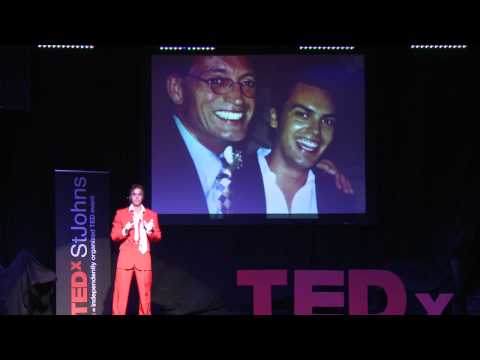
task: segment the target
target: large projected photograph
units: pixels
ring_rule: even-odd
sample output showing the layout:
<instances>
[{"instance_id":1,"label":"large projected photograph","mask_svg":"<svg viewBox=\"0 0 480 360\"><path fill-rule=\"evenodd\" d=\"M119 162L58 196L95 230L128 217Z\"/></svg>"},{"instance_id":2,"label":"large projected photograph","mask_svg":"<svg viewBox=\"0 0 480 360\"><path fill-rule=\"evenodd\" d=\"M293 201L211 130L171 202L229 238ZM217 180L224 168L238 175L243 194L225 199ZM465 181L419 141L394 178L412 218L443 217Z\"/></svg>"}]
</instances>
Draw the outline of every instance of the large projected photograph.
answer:
<instances>
[{"instance_id":1,"label":"large projected photograph","mask_svg":"<svg viewBox=\"0 0 480 360\"><path fill-rule=\"evenodd\" d=\"M366 213L365 150L365 109L364 58L360 55L246 55L230 56L153 55L151 65L151 205L160 215L201 215L219 219L237 215L253 215L268 218L318 218L323 215L342 214L362 214Z\"/></svg>"}]
</instances>

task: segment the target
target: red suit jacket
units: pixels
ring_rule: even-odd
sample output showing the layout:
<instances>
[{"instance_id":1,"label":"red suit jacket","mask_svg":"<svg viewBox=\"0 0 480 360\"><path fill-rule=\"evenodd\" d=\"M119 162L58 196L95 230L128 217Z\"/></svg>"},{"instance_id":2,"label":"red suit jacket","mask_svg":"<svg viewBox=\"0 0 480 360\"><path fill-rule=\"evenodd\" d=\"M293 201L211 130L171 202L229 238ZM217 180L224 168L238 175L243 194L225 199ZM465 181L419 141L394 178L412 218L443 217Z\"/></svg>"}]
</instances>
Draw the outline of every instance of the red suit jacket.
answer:
<instances>
[{"instance_id":1,"label":"red suit jacket","mask_svg":"<svg viewBox=\"0 0 480 360\"><path fill-rule=\"evenodd\" d=\"M134 242L134 228L130 229L126 237L122 234L122 230L129 221L133 221L133 213L129 211L128 207L116 211L111 232L111 238L113 242L120 242L120 250L117 262L117 268L122 269L132 269L135 267L139 270L152 270L151 267L150 242L158 242L161 238L161 231L159 226L157 213L149 209L145 209L143 216L143 220L148 222L153 218L153 231L149 234L147 234L147 252L143 255L139 250L138 246Z\"/></svg>"}]
</instances>

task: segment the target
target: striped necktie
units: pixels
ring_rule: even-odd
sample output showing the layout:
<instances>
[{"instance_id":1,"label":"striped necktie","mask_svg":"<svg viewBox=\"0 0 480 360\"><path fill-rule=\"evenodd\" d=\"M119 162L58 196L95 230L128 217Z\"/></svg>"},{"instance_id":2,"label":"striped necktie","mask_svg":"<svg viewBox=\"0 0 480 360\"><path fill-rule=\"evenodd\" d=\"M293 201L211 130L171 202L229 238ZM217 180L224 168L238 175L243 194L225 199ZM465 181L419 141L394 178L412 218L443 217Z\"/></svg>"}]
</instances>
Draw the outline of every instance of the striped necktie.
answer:
<instances>
[{"instance_id":1,"label":"striped necktie","mask_svg":"<svg viewBox=\"0 0 480 360\"><path fill-rule=\"evenodd\" d=\"M216 187L220 193L218 200L218 207L219 213L224 214L228 214L231 206L230 195L230 186L232 179L231 154L233 150L231 146L228 146L224 152L219 155L222 165L222 167L216 179Z\"/></svg>"}]
</instances>

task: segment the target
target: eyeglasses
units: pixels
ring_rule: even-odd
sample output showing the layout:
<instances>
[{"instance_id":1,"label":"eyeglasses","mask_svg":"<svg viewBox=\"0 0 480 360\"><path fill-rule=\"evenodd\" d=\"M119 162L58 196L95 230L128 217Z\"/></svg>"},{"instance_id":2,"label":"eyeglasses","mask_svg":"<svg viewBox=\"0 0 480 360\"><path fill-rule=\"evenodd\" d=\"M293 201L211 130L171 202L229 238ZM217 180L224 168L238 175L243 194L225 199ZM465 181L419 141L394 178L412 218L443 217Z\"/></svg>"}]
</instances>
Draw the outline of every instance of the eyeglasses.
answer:
<instances>
[{"instance_id":1,"label":"eyeglasses","mask_svg":"<svg viewBox=\"0 0 480 360\"><path fill-rule=\"evenodd\" d=\"M220 95L224 95L228 93L232 90L234 84L239 84L241 90L241 94L252 99L255 95L255 91L256 85L255 80L251 79L247 79L236 82L229 78L219 77L214 77L207 79L189 74L186 75L201 82L206 83L215 94Z\"/></svg>"}]
</instances>

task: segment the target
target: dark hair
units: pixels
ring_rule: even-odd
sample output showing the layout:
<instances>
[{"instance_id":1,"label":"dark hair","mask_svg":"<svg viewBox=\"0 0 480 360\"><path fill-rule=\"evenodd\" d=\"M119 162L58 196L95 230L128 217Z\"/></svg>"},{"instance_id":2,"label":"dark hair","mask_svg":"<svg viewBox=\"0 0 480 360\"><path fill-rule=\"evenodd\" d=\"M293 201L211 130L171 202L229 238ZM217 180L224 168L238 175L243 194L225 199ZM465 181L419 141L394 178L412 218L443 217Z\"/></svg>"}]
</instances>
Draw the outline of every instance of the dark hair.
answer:
<instances>
[{"instance_id":1,"label":"dark hair","mask_svg":"<svg viewBox=\"0 0 480 360\"><path fill-rule=\"evenodd\" d=\"M142 191L142 193L144 193L144 189L142 185L138 184L133 184L130 189L128 196L126 198L130 203L131 201L131 193L136 189L141 189Z\"/></svg>"},{"instance_id":2,"label":"dark hair","mask_svg":"<svg viewBox=\"0 0 480 360\"><path fill-rule=\"evenodd\" d=\"M272 80L271 90L264 117L267 123L269 139L272 147L275 141L278 131L272 128L268 124L270 117L270 108L275 108L280 119L285 105L296 85L301 83L323 89L326 91L337 109L337 114L340 112L339 116L342 116L343 108L348 105L345 102L350 91L352 74L358 74L363 67L362 63L350 57L322 55L323 56L312 56L304 57L299 61L294 61L290 58L280 59L276 66L272 67L270 70Z\"/></svg>"},{"instance_id":3,"label":"dark hair","mask_svg":"<svg viewBox=\"0 0 480 360\"><path fill-rule=\"evenodd\" d=\"M171 56L167 55L162 57L161 60L156 60L158 65L161 69L162 75L155 81L160 81L165 85L167 80L170 76L184 78L190 73L192 68L201 58L210 57L245 56L251 66L255 71L256 63L249 55L227 55L215 54L193 55L189 55L173 55ZM165 105L167 111L174 113L177 106L169 100ZM166 86L162 86L162 93L159 95L165 99L169 98L168 90Z\"/></svg>"},{"instance_id":4,"label":"dark hair","mask_svg":"<svg viewBox=\"0 0 480 360\"><path fill-rule=\"evenodd\" d=\"M192 55L184 55L182 56L176 56L171 58L172 61L166 61L168 65L169 70L167 76L172 75L185 76L189 73L191 68L195 62L196 56Z\"/></svg>"},{"instance_id":5,"label":"dark hair","mask_svg":"<svg viewBox=\"0 0 480 360\"><path fill-rule=\"evenodd\" d=\"M138 184L135 184L131 186L129 194L130 196L131 194L135 189L139 189L143 191L141 192L144 193L144 189L142 185Z\"/></svg>"},{"instance_id":6,"label":"dark hair","mask_svg":"<svg viewBox=\"0 0 480 360\"><path fill-rule=\"evenodd\" d=\"M162 59L162 62L167 69L167 76L172 75L185 76L190 73L191 68L195 65L196 61L200 58L209 57L220 57L239 56L246 57L254 70L256 66L255 60L251 56L245 55L208 55L179 55L173 56L169 59Z\"/></svg>"},{"instance_id":7,"label":"dark hair","mask_svg":"<svg viewBox=\"0 0 480 360\"><path fill-rule=\"evenodd\" d=\"M339 102L343 91L348 82L348 70L341 64L330 62L326 62L303 66L301 67L293 65L283 68L276 80L273 88L271 105L281 113L283 107L295 86L300 83L321 88L327 91L335 103Z\"/></svg>"}]
</instances>

